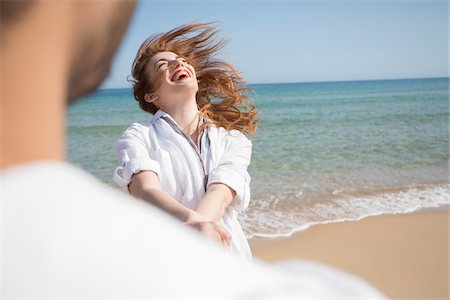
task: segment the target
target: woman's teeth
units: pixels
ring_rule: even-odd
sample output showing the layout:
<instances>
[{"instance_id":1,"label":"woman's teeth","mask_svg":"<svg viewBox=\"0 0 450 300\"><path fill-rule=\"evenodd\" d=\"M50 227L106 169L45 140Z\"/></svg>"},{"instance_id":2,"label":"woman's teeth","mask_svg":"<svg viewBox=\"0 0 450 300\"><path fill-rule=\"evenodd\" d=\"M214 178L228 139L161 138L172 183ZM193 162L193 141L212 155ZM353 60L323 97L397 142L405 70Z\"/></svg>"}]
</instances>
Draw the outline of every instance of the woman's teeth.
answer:
<instances>
[{"instance_id":1,"label":"woman's teeth","mask_svg":"<svg viewBox=\"0 0 450 300\"><path fill-rule=\"evenodd\" d=\"M172 81L184 80L184 79L189 77L189 74L185 71L181 71L177 73L173 76Z\"/></svg>"}]
</instances>

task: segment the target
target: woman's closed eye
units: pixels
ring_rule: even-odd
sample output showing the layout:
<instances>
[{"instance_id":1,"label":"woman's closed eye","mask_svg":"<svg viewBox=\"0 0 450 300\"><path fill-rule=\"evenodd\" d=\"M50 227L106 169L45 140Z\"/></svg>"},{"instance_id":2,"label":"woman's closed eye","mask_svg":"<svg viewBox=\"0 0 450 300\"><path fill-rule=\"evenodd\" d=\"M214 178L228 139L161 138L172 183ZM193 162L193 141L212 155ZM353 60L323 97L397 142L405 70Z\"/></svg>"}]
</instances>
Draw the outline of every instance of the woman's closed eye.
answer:
<instances>
[{"instance_id":1,"label":"woman's closed eye","mask_svg":"<svg viewBox=\"0 0 450 300\"><path fill-rule=\"evenodd\" d=\"M163 61L159 63L158 63L156 67L157 69L161 69L163 66L167 66L168 64L168 62L167 61Z\"/></svg>"}]
</instances>

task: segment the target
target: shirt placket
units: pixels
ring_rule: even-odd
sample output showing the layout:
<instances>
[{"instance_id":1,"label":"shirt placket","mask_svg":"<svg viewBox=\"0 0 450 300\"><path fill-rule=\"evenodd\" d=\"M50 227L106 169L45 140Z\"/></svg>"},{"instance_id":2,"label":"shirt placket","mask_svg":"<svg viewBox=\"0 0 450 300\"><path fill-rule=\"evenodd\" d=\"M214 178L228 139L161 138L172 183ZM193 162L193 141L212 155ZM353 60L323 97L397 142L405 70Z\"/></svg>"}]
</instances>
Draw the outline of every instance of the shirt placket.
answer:
<instances>
[{"instance_id":1,"label":"shirt placket","mask_svg":"<svg viewBox=\"0 0 450 300\"><path fill-rule=\"evenodd\" d=\"M203 178L203 182L205 192L207 188L208 176L208 175L206 171L205 165L201 156L201 150L192 140L187 134L183 132L175 122L170 118L163 116L162 118L170 125L173 130L185 138L189 144L196 154L199 163L202 171L204 179ZM204 129L199 139L201 141L204 137Z\"/></svg>"}]
</instances>

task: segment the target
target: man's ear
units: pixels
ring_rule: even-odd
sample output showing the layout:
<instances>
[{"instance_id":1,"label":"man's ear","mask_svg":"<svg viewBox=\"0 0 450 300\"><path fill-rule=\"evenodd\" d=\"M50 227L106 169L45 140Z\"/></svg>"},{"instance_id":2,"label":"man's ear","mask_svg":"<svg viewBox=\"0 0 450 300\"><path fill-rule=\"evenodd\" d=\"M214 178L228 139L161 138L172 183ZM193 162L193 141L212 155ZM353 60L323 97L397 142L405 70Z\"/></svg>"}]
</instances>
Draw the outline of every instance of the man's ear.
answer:
<instances>
[{"instance_id":1,"label":"man's ear","mask_svg":"<svg viewBox=\"0 0 450 300\"><path fill-rule=\"evenodd\" d=\"M144 100L149 103L151 103L158 99L158 96L154 93L146 93L144 96Z\"/></svg>"}]
</instances>

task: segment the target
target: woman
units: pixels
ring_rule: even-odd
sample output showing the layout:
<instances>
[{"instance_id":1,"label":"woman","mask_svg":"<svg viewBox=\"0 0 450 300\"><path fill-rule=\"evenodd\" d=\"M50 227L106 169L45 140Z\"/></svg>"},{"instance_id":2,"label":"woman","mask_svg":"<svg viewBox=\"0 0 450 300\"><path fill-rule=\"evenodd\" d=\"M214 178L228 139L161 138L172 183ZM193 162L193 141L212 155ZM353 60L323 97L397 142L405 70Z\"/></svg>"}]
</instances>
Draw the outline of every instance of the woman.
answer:
<instances>
[{"instance_id":1,"label":"woman","mask_svg":"<svg viewBox=\"0 0 450 300\"><path fill-rule=\"evenodd\" d=\"M115 181L121 186L127 188L131 194L154 204L228 248L233 253L251 261L250 249L238 220L238 213L247 207L250 199L248 167L251 155L251 143L244 134L255 134L257 124L255 107L246 103L249 99L244 93L250 89L244 87L244 81L233 66L213 57L226 43L222 40L215 42L217 31L209 24L189 24L150 38L141 45L132 67L134 96L143 110L154 115L148 122L133 123L118 140L118 156L120 165L115 172Z\"/></svg>"}]
</instances>

